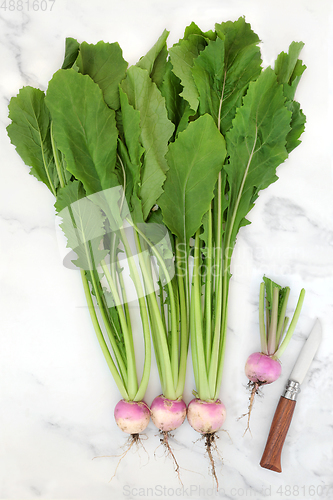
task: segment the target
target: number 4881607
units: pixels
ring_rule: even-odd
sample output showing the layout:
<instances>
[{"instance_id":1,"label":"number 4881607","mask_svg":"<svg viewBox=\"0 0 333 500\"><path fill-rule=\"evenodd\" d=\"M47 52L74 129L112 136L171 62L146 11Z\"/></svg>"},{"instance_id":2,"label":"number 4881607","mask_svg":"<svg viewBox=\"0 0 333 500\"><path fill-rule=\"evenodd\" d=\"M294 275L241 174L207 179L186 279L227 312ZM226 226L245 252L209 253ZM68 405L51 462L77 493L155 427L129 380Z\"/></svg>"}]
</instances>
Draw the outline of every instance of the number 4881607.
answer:
<instances>
[{"instance_id":1,"label":"number 4881607","mask_svg":"<svg viewBox=\"0 0 333 500\"><path fill-rule=\"evenodd\" d=\"M3 0L0 4L0 8L4 11L47 11L51 12L54 6L55 0Z\"/></svg>"}]
</instances>

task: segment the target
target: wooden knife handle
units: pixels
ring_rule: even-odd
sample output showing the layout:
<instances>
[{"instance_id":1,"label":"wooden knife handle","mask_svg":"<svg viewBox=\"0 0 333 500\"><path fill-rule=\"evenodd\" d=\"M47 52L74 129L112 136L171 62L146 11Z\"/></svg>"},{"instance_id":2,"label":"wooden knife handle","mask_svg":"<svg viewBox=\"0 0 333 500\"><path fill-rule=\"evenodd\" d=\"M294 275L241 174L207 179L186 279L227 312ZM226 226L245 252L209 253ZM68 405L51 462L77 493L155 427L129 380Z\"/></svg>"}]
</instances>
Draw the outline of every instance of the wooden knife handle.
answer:
<instances>
[{"instance_id":1,"label":"wooden knife handle","mask_svg":"<svg viewBox=\"0 0 333 500\"><path fill-rule=\"evenodd\" d=\"M261 467L269 469L278 472L282 472L281 465L281 454L284 443L291 421L295 407L296 400L291 400L281 396L273 418L265 449L260 462Z\"/></svg>"}]
</instances>

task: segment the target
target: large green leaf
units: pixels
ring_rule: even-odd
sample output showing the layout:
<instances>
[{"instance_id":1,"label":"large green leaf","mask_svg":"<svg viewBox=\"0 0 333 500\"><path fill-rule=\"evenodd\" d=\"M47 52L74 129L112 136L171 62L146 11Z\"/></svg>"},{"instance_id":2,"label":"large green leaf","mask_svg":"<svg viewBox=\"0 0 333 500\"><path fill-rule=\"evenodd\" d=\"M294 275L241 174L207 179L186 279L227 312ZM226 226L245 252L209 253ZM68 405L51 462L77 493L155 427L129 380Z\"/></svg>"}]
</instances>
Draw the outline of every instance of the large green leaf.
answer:
<instances>
[{"instance_id":1,"label":"large green leaf","mask_svg":"<svg viewBox=\"0 0 333 500\"><path fill-rule=\"evenodd\" d=\"M168 53L167 48L166 41L168 37L169 33L167 30L164 30L162 34L152 48L137 62L136 66L147 70L152 80L159 88L162 83L164 76L166 66L166 62Z\"/></svg>"},{"instance_id":2,"label":"large green leaf","mask_svg":"<svg viewBox=\"0 0 333 500\"><path fill-rule=\"evenodd\" d=\"M69 37L66 38L65 47L65 53L64 60L62 65L62 69L67 69L72 68L76 60L79 53L80 47L80 45L76 39Z\"/></svg>"},{"instance_id":3,"label":"large green leaf","mask_svg":"<svg viewBox=\"0 0 333 500\"><path fill-rule=\"evenodd\" d=\"M199 93L193 78L192 71L191 72L195 60L208 43L205 37L199 34L191 34L185 39L178 40L180 41L169 49L170 58L173 68L173 72L180 80L183 89L181 95L189 104L193 111L197 110L199 102Z\"/></svg>"},{"instance_id":4,"label":"large green leaf","mask_svg":"<svg viewBox=\"0 0 333 500\"><path fill-rule=\"evenodd\" d=\"M283 85L284 94L287 100L286 105L288 109L292 112L291 129L287 137L287 141L286 148L289 153L300 144L299 138L304 131L305 127L306 118L302 111L298 102L293 100L300 79L306 67L298 57L304 45L302 42L291 42L288 53L282 52L280 53L276 61L274 68L279 83Z\"/></svg>"},{"instance_id":5,"label":"large green leaf","mask_svg":"<svg viewBox=\"0 0 333 500\"><path fill-rule=\"evenodd\" d=\"M193 21L190 25L185 28L184 35L184 39L188 39L191 35L199 35L210 40L215 40L217 35L215 31L210 30L206 32L203 32Z\"/></svg>"},{"instance_id":6,"label":"large green leaf","mask_svg":"<svg viewBox=\"0 0 333 500\"><path fill-rule=\"evenodd\" d=\"M224 22L220 24L215 24L215 28L217 35L225 40L225 51L227 64L232 65L242 51L243 50L250 46L259 44L260 40L257 34L253 32L250 24L246 22L244 17L241 17L237 20Z\"/></svg>"},{"instance_id":7,"label":"large green leaf","mask_svg":"<svg viewBox=\"0 0 333 500\"><path fill-rule=\"evenodd\" d=\"M285 160L288 155L285 147L286 137L290 130L291 112L286 109L282 86L277 83L276 75L271 68L266 68L255 82L250 83L248 91L243 102L243 106L238 109L231 129L226 135L227 150L229 155L229 162L225 166L230 187L228 212L226 232L227 236L227 244L232 250L239 227L248 221L243 220L252 207L259 191L277 180L276 171L277 166Z\"/></svg>"},{"instance_id":8,"label":"large green leaf","mask_svg":"<svg viewBox=\"0 0 333 500\"><path fill-rule=\"evenodd\" d=\"M169 168L167 179L164 186L164 192L158 201L163 214L163 220L172 233L176 235L182 243L187 243L201 225L202 219L210 206L218 174L222 167L226 153L224 137L219 133L211 116L204 115L189 124L185 131L181 132L175 142L170 144L167 156Z\"/></svg>"},{"instance_id":9,"label":"large green leaf","mask_svg":"<svg viewBox=\"0 0 333 500\"><path fill-rule=\"evenodd\" d=\"M77 59L77 63L80 73L89 75L99 86L102 90L105 101L110 108L116 110L120 107L119 96L119 85L125 76L126 71L128 64L124 59L122 55L122 51L118 43L106 43L101 41L96 44L90 44L83 42L80 47L80 52Z\"/></svg>"},{"instance_id":10,"label":"large green leaf","mask_svg":"<svg viewBox=\"0 0 333 500\"><path fill-rule=\"evenodd\" d=\"M115 120L115 112L107 107L104 101L101 89L91 79L88 75L83 75L72 69L56 71L49 85L46 97L46 103L50 111L53 122L54 134L58 147L65 156L67 168L77 179L82 181L87 194L93 193L110 188L119 184L115 170L118 133Z\"/></svg>"},{"instance_id":11,"label":"large green leaf","mask_svg":"<svg viewBox=\"0 0 333 500\"><path fill-rule=\"evenodd\" d=\"M182 88L179 78L174 74L170 60L169 60L166 65L163 82L160 88L162 94L165 99L166 106L169 120L176 126L176 135L180 132L185 129L188 123L189 119L194 113L191 109L188 102L181 96Z\"/></svg>"},{"instance_id":12,"label":"large green leaf","mask_svg":"<svg viewBox=\"0 0 333 500\"><path fill-rule=\"evenodd\" d=\"M125 171L125 176L126 180L125 191L127 201L132 217L135 222L143 222L143 216L142 205L140 197L141 183L141 171L142 157L144 150L140 142L141 129L140 128L140 112L136 110L129 103L127 93L126 95L120 87L120 96L124 143L121 139L119 142L119 152Z\"/></svg>"},{"instance_id":13,"label":"large green leaf","mask_svg":"<svg viewBox=\"0 0 333 500\"><path fill-rule=\"evenodd\" d=\"M12 122L7 128L7 131L12 143L21 157L25 164L31 167L30 173L39 180L45 183L55 196L59 182L54 162L50 134L50 114L45 104L45 94L40 90L28 86L21 89L18 95L12 98L9 105L9 117Z\"/></svg>"},{"instance_id":14,"label":"large green leaf","mask_svg":"<svg viewBox=\"0 0 333 500\"><path fill-rule=\"evenodd\" d=\"M135 66L131 66L128 71L126 79L122 82L121 87L127 95L129 104L136 110L140 112L140 144L145 149L141 179L140 198L142 202L144 220L146 219L151 209L162 192L162 186L165 180L165 175L167 168L167 163L165 157L167 150L168 142L174 131L174 126L167 117L167 112L165 106L165 101L157 87L151 80L147 71Z\"/></svg>"},{"instance_id":15,"label":"large green leaf","mask_svg":"<svg viewBox=\"0 0 333 500\"><path fill-rule=\"evenodd\" d=\"M292 42L289 47L288 53L282 52L278 55L275 63L274 70L277 76L278 82L283 84L284 88L284 92L288 100L292 100L294 97L296 89L302 75L306 68L306 67L298 57L301 51L304 46L304 42Z\"/></svg>"},{"instance_id":16,"label":"large green leaf","mask_svg":"<svg viewBox=\"0 0 333 500\"><path fill-rule=\"evenodd\" d=\"M223 134L230 128L237 109L241 104L244 95L250 81L255 80L261 72L261 62L260 51L258 46L259 38L251 29L249 24L245 23L245 19L241 18L235 22L230 22L216 25L217 39L209 41L207 46L194 61L192 72L199 94L199 114L210 113Z\"/></svg>"}]
</instances>

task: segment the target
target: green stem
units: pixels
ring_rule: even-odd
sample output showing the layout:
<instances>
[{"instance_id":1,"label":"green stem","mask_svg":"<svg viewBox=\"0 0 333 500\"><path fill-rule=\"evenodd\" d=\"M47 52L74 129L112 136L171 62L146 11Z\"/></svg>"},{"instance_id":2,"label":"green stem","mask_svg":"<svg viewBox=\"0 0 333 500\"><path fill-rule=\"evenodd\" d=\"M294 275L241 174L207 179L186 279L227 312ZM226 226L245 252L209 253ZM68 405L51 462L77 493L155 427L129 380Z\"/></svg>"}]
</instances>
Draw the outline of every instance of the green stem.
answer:
<instances>
[{"instance_id":1,"label":"green stem","mask_svg":"<svg viewBox=\"0 0 333 500\"><path fill-rule=\"evenodd\" d=\"M281 342L288 325L289 321L289 317L285 317L284 320L283 327L281 331L280 337L277 340L276 350L277 350Z\"/></svg>"},{"instance_id":2,"label":"green stem","mask_svg":"<svg viewBox=\"0 0 333 500\"><path fill-rule=\"evenodd\" d=\"M81 269L81 276L84 290L89 311L96 334L103 353L109 368L117 386L123 398L128 401L129 400L129 396L119 373L116 367L108 348L104 338L98 321L93 302L90 291L89 285L84 271Z\"/></svg>"},{"instance_id":3,"label":"green stem","mask_svg":"<svg viewBox=\"0 0 333 500\"><path fill-rule=\"evenodd\" d=\"M164 294L164 290L160 279L159 281L159 293L160 301L159 299L160 305L161 318L162 320L163 326L165 331L167 331L167 326L165 314Z\"/></svg>"},{"instance_id":4,"label":"green stem","mask_svg":"<svg viewBox=\"0 0 333 500\"><path fill-rule=\"evenodd\" d=\"M189 337L187 317L186 292L185 291L186 283L184 283L184 277L178 272L177 278L179 294L180 312L180 354L179 367L178 384L176 388L176 398L180 397L184 391L186 372L187 359L188 355L189 341ZM179 258L179 250L176 246L176 263Z\"/></svg>"},{"instance_id":5,"label":"green stem","mask_svg":"<svg viewBox=\"0 0 333 500\"><path fill-rule=\"evenodd\" d=\"M279 289L276 287L274 287L273 292L271 318L267 345L268 355L273 355L275 351L276 346L277 328L278 313L279 297Z\"/></svg>"},{"instance_id":6,"label":"green stem","mask_svg":"<svg viewBox=\"0 0 333 500\"><path fill-rule=\"evenodd\" d=\"M224 364L227 331L228 309L229 288L230 276L231 278L230 270L231 256L228 250L228 254L223 254L228 256L224 258L222 273L223 271L222 298L222 311L221 315L222 319L222 323L220 337L219 361L216 380L215 387L214 399L218 398L222 381L223 368Z\"/></svg>"},{"instance_id":7,"label":"green stem","mask_svg":"<svg viewBox=\"0 0 333 500\"><path fill-rule=\"evenodd\" d=\"M201 285L199 272L200 254L200 246L199 229L195 235L194 257L193 274L193 278L192 299L194 303L194 313L196 344L196 352L198 367L198 378L196 381L197 391L201 400L207 401L211 399L210 390L209 391L210 386L208 380L203 337L202 313L201 310Z\"/></svg>"},{"instance_id":8,"label":"green stem","mask_svg":"<svg viewBox=\"0 0 333 500\"><path fill-rule=\"evenodd\" d=\"M219 300L218 295L218 291L221 287L222 269L222 175L220 171L218 178L217 187L217 195L215 200L217 200L215 211L216 211L214 225L215 223L215 235L214 276L214 289L215 293L214 300L215 322L218 317L218 304ZM216 331L215 328L214 324L214 331Z\"/></svg>"},{"instance_id":9,"label":"green stem","mask_svg":"<svg viewBox=\"0 0 333 500\"><path fill-rule=\"evenodd\" d=\"M66 183L63 177L62 170L60 165L60 161L58 151L56 147L53 132L53 122L51 122L50 132L52 149L56 168L59 179L60 185L62 187L64 187Z\"/></svg>"},{"instance_id":10,"label":"green stem","mask_svg":"<svg viewBox=\"0 0 333 500\"><path fill-rule=\"evenodd\" d=\"M214 316L215 314L213 341L211 352L209 370L209 386L213 389L213 393L215 393L217 388L216 389L217 376L219 368L219 357L221 338L221 332L223 328L223 265L222 258L223 254L222 249L222 175L220 171L218 179L217 192L217 212L215 226L215 260L214 264L215 276L215 293Z\"/></svg>"},{"instance_id":11,"label":"green stem","mask_svg":"<svg viewBox=\"0 0 333 500\"><path fill-rule=\"evenodd\" d=\"M138 389L138 383L137 379L135 358L133 338L130 333L127 324L124 312L118 292L117 287L113 280L108 268L104 260L102 260L101 263L102 268L110 288L115 304L118 313L120 324L121 325L126 353L127 369L127 373L128 377L127 382L127 390L131 400L135 397Z\"/></svg>"},{"instance_id":12,"label":"green stem","mask_svg":"<svg viewBox=\"0 0 333 500\"><path fill-rule=\"evenodd\" d=\"M168 345L166 332L163 328L163 324L154 289L152 282L142 255L142 251L138 231L134 230L134 237L137 245L141 271L142 273L145 285L147 297L156 328L157 337L160 348L161 357L160 361L163 361L163 368L165 371L164 375L165 387L165 392L164 396L171 399L175 399L175 380L174 380Z\"/></svg>"},{"instance_id":13,"label":"green stem","mask_svg":"<svg viewBox=\"0 0 333 500\"><path fill-rule=\"evenodd\" d=\"M301 291L295 311L289 327L284 339L277 351L275 352L274 357L276 359L280 359L280 358L284 351L287 347L290 341L296 327L300 314L304 300L305 295L305 291L303 288Z\"/></svg>"},{"instance_id":14,"label":"green stem","mask_svg":"<svg viewBox=\"0 0 333 500\"><path fill-rule=\"evenodd\" d=\"M48 169L47 164L45 157L43 143L42 139L40 133L41 150L44 168L46 173L47 177L50 187L50 189L54 196L56 197L56 190L51 180L50 174Z\"/></svg>"},{"instance_id":15,"label":"green stem","mask_svg":"<svg viewBox=\"0 0 333 500\"><path fill-rule=\"evenodd\" d=\"M100 289L97 283L94 269L90 273L93 288L94 292L96 298L106 331L120 371L125 382L127 385L127 370L122 356L120 352L113 332L110 323L108 315L106 311L106 307L101 294ZM89 265L90 269L92 269L91 262Z\"/></svg>"},{"instance_id":16,"label":"green stem","mask_svg":"<svg viewBox=\"0 0 333 500\"><path fill-rule=\"evenodd\" d=\"M129 223L134 229L136 234L140 235L143 239L150 247L152 251L156 257L162 270L167 283L169 298L171 313L171 364L173 380L174 384L174 389L178 383L179 344L179 339L177 321L177 311L175 298L172 284L170 276L162 256L156 248L149 240L145 235L130 219L126 219ZM159 324L160 324L161 315L159 314L157 319ZM156 297L154 292L154 299L156 302ZM163 326L161 323L161 327ZM154 308L155 311L155 305Z\"/></svg>"},{"instance_id":17,"label":"green stem","mask_svg":"<svg viewBox=\"0 0 333 500\"><path fill-rule=\"evenodd\" d=\"M159 377L163 395L166 390L165 372L164 365L164 360L163 351L157 334L155 333L158 331L158 327L156 323L154 314L153 314L150 301L147 299L147 304L149 315L151 327L151 336L153 341L153 345L154 349L156 362L158 369ZM148 295L147 298L148 299Z\"/></svg>"},{"instance_id":18,"label":"green stem","mask_svg":"<svg viewBox=\"0 0 333 500\"><path fill-rule=\"evenodd\" d=\"M136 401L141 401L143 398L146 392L149 380L151 361L151 347L149 323L148 315L146 307L146 303L144 298L144 294L140 279L126 235L122 227L120 229L121 239L123 243L128 261L131 276L133 280L138 299L142 324L144 338L145 354L143 373L137 393L134 399Z\"/></svg>"},{"instance_id":19,"label":"green stem","mask_svg":"<svg viewBox=\"0 0 333 500\"><path fill-rule=\"evenodd\" d=\"M269 303L267 299L265 300L266 304L266 342L268 342L269 335L270 323L270 316Z\"/></svg>"},{"instance_id":20,"label":"green stem","mask_svg":"<svg viewBox=\"0 0 333 500\"><path fill-rule=\"evenodd\" d=\"M88 263L89 274L91 279L92 286L97 302L111 346L120 372L125 384L127 383L127 372L123 357L119 350L110 322L108 311L103 297L100 291L99 281L96 278L95 273L97 273L94 261L93 252L92 252L90 243L83 234L82 237L84 247ZM73 228L76 228L75 219L70 205L69 207L69 211L72 222ZM79 242L80 240L80 235L76 235Z\"/></svg>"},{"instance_id":21,"label":"green stem","mask_svg":"<svg viewBox=\"0 0 333 500\"><path fill-rule=\"evenodd\" d=\"M130 315L125 286L123 278L122 271L119 262L117 258L117 263L116 270L119 278L121 293L124 310L126 319L127 327L130 334L132 337L132 331Z\"/></svg>"},{"instance_id":22,"label":"green stem","mask_svg":"<svg viewBox=\"0 0 333 500\"><path fill-rule=\"evenodd\" d=\"M285 317L287 306L288 301L290 293L290 288L286 286L286 290L283 302L281 308L280 315L278 321L276 339L276 343L274 353L278 348L279 344L282 337L284 326L285 328Z\"/></svg>"},{"instance_id":23,"label":"green stem","mask_svg":"<svg viewBox=\"0 0 333 500\"><path fill-rule=\"evenodd\" d=\"M207 270L205 286L205 336L206 342L205 346L206 350L206 363L208 368L210 366L211 356L212 330L212 285L211 281L212 275L212 212L210 209L208 212L208 219L207 254L206 258L207 266Z\"/></svg>"},{"instance_id":24,"label":"green stem","mask_svg":"<svg viewBox=\"0 0 333 500\"><path fill-rule=\"evenodd\" d=\"M260 285L259 302L259 322L260 334L261 348L261 352L265 354L268 354L267 345L267 340L265 328L265 284L263 281Z\"/></svg>"},{"instance_id":25,"label":"green stem","mask_svg":"<svg viewBox=\"0 0 333 500\"><path fill-rule=\"evenodd\" d=\"M192 362L194 378L196 385L198 391L199 385L199 372L197 348L196 338L196 334L195 311L195 304L193 298L193 294L191 298L190 309L190 333L191 331L190 338L191 346ZM192 282L192 288L194 286Z\"/></svg>"}]
</instances>

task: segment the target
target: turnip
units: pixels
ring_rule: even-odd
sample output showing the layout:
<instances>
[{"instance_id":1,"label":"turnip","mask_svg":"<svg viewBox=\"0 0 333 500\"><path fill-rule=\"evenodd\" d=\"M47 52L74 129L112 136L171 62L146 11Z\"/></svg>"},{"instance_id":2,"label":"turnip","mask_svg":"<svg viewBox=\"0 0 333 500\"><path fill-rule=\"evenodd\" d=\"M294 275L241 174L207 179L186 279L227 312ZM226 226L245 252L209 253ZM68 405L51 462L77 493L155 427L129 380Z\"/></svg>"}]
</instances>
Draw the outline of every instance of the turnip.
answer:
<instances>
[{"instance_id":1,"label":"turnip","mask_svg":"<svg viewBox=\"0 0 333 500\"><path fill-rule=\"evenodd\" d=\"M183 399L179 398L176 400L172 400L160 395L155 398L150 406L151 418L155 426L158 428L162 435L161 442L165 447L168 453L172 458L174 462L176 472L179 478L180 479L178 462L172 449L169 443L169 433L179 428L183 423L186 417L186 405Z\"/></svg>"},{"instance_id":2,"label":"turnip","mask_svg":"<svg viewBox=\"0 0 333 500\"><path fill-rule=\"evenodd\" d=\"M186 417L186 406L185 402L181 399L176 400L172 400L168 399L162 395L155 397L150 407L151 415L152 420L154 424L161 432L166 433L176 429L183 423Z\"/></svg>"},{"instance_id":3,"label":"turnip","mask_svg":"<svg viewBox=\"0 0 333 500\"><path fill-rule=\"evenodd\" d=\"M124 432L133 435L139 434L145 430L149 423L150 417L150 411L148 405L143 401L138 402L121 400L115 405L114 414L115 420L119 428Z\"/></svg>"},{"instance_id":4,"label":"turnip","mask_svg":"<svg viewBox=\"0 0 333 500\"><path fill-rule=\"evenodd\" d=\"M250 429L250 419L255 396L258 392L260 387L264 385L271 384L279 378L281 374L281 368L280 357L290 341L298 320L304 300L305 290L301 290L297 305L291 322L287 331L289 320L285 315L290 291L289 287L283 288L265 276L260 286L259 303L259 320L261 347L261 352L256 352L250 355L247 360L245 366L245 373L249 381L248 386L251 390L249 407L247 415L247 425L244 434ZM266 327L265 324L265 307L266 309Z\"/></svg>"}]
</instances>

